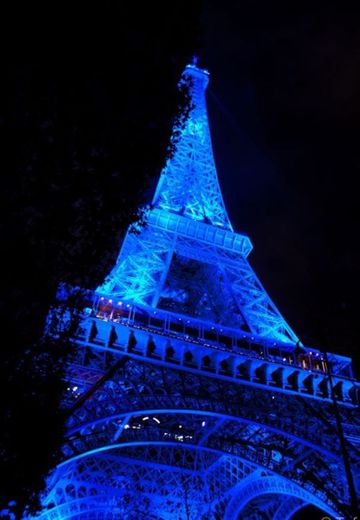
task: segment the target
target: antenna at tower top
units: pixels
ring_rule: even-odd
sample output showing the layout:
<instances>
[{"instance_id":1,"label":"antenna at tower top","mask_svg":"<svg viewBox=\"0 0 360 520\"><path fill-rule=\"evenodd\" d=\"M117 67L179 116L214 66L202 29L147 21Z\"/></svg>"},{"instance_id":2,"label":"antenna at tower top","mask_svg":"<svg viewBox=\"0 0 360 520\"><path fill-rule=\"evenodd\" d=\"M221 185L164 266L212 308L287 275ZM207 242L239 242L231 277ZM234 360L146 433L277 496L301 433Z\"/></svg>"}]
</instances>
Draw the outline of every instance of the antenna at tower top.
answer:
<instances>
[{"instance_id":1,"label":"antenna at tower top","mask_svg":"<svg viewBox=\"0 0 360 520\"><path fill-rule=\"evenodd\" d=\"M192 60L192 65L197 66L198 62L198 58L199 59L197 55L193 55Z\"/></svg>"}]
</instances>

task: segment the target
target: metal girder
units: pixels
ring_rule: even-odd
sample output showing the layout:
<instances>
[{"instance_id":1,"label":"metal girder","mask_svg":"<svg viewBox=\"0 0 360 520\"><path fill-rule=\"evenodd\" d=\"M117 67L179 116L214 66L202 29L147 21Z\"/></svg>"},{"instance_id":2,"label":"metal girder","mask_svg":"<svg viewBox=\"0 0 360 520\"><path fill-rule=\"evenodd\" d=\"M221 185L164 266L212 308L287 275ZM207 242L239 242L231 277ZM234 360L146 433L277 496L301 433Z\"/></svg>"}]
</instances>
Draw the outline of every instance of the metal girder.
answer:
<instances>
[{"instance_id":1,"label":"metal girder","mask_svg":"<svg viewBox=\"0 0 360 520\"><path fill-rule=\"evenodd\" d=\"M261 476L259 472L255 472L238 484L233 490L232 495L224 515L224 520L232 520L237 519L248 503L255 498L260 496L269 494L284 495L291 498L296 504L300 499L303 503L312 504L328 514L333 515L335 518L339 512L332 508L328 504L307 491L291 482L273 475L269 476Z\"/></svg>"},{"instance_id":2,"label":"metal girder","mask_svg":"<svg viewBox=\"0 0 360 520\"><path fill-rule=\"evenodd\" d=\"M209 514L215 507L214 497L222 495L225 487L231 486L253 469L241 463L216 456L203 450L193 454L193 471L189 472L184 467L183 459L188 458L189 452L184 448L155 446L142 446L142 460L131 459L135 454L130 447L124 455L119 452L97 453L89 456L86 460L67 464L57 469L53 479L53 489L46 499L47 510L41 515L42 519L78 518L78 514L100 511L107 512L111 510L123 515L115 518L130 518L131 511L136 511L141 515L149 514L146 518L172 518L181 520L185 518L197 519Z\"/></svg>"},{"instance_id":3,"label":"metal girder","mask_svg":"<svg viewBox=\"0 0 360 520\"><path fill-rule=\"evenodd\" d=\"M252 442L248 442L246 433L241 422L232 421L228 419L221 430L215 432L214 423L210 415L180 414L176 413L156 414L147 411L139 415L134 415L123 429L118 442L112 444L112 435L116 425L109 422L96 425L96 428L85 428L80 432L69 437L64 447L64 455L69 462L81 459L98 451L106 451L116 449L122 446L147 444L152 445L160 444L164 446L176 444L198 450L202 448L225 454L230 454L284 477L308 489L315 496L320 497L330 504L336 503L335 490L337 495L344 494L343 482L338 477L341 467L341 461L324 460L324 455L317 453L315 449L308 452L302 463L284 467L287 461L296 459L302 447L295 443L289 443L281 435L275 434L264 429ZM201 426L205 422L209 431L209 437L204 440ZM153 422L154 417L160 424Z\"/></svg>"},{"instance_id":4,"label":"metal girder","mask_svg":"<svg viewBox=\"0 0 360 520\"><path fill-rule=\"evenodd\" d=\"M107 382L79 409L75 411L69 420L69 429L73 430L93 421L99 421L111 416L121 415L131 411L151 409L158 410L200 410L205 412L237 417L241 416L255 424L259 422L280 432L286 432L288 436L294 435L321 448L330 449L334 454L339 452L339 443L334 430L329 430L328 423L316 420L317 409L331 414L331 405L323 403L309 407L304 399L282 394L273 394L270 389L266 391L250 386L243 388L237 384L209 378L199 374L192 374L173 369L153 365L130 359L124 366L120 375Z\"/></svg>"},{"instance_id":5,"label":"metal girder","mask_svg":"<svg viewBox=\"0 0 360 520\"><path fill-rule=\"evenodd\" d=\"M205 90L208 79L206 72L189 66L185 71L185 77L192 79L191 93L193 101L193 108L176 144L176 151L162 172L153 202L153 207L145 217L146 225L135 233L130 230L124 240L116 265L98 292L130 302L157 306L170 269L174 252L206 264L211 263L219 268L226 281L228 289L221 297L225 302L232 298L238 310L226 319L231 324L237 324L236 314L241 315L251 332L277 340L296 342L298 338L280 314L255 275L246 259L252 247L249 239L245 236L234 233L225 209L219 185L211 146L205 99ZM203 296L207 296L206 287L202 287ZM220 313L224 319L224 309ZM213 321L217 320L216 316L212 316Z\"/></svg>"},{"instance_id":6,"label":"metal girder","mask_svg":"<svg viewBox=\"0 0 360 520\"><path fill-rule=\"evenodd\" d=\"M216 169L213 154L206 108L205 91L208 81L208 75L205 71L189 66L184 71L183 78L189 85L193 106L189 117L176 143L176 150L174 155L167 163L161 174L159 182L153 201L154 206L184 215L194 220L209 221L214 225L232 229L223 201L222 196L218 182Z\"/></svg>"},{"instance_id":7,"label":"metal girder","mask_svg":"<svg viewBox=\"0 0 360 520\"><path fill-rule=\"evenodd\" d=\"M172 231L165 231L150 224L138 234L130 232L126 236L116 265L103 285L98 290L99 294L105 294L110 297L129 302L141 304L146 304L156 307L165 283L168 278L174 252L186 258L195 260L203 264L216 266L226 282L230 295L223 295L224 301L232 298L238 309L237 313L245 320L250 331L257 335L276 340L297 342L297 337L282 317L262 286L245 257L240 253L229 255L228 251L218 246L215 242L211 243L194 238L185 237ZM227 320L229 326L235 322L233 316ZM206 286L199 289L206 293ZM182 288L186 291L186 284ZM217 239L214 233L213 240Z\"/></svg>"},{"instance_id":8,"label":"metal girder","mask_svg":"<svg viewBox=\"0 0 360 520\"><path fill-rule=\"evenodd\" d=\"M64 448L65 457L69 458L112 444L113 435L121 432L117 445L130 442L143 443L192 443L199 448L203 444L209 448L219 450L260 465L306 487L316 495L325 493L325 499L331 499L334 488L339 497L343 485L341 462L332 459L332 454L321 449L321 445L337 452L338 448L336 437L329 437L324 428L312 429L307 426L306 408L301 399L272 399L271 394L249 390L244 393L237 385L227 385L215 380L210 381L205 377L186 374L177 371L161 369L129 360L123 369L120 377L106 382L103 388L98 390L88 402L70 418L71 430ZM213 395L223 396L224 401L214 400ZM315 442L311 444L306 438L310 434ZM314 474L319 476L314 482L310 478ZM305 446L310 450L304 455ZM176 428L181 423L182 429ZM322 484L316 489L321 479ZM116 410L123 413L114 414ZM269 417L269 407L272 411Z\"/></svg>"},{"instance_id":9,"label":"metal girder","mask_svg":"<svg viewBox=\"0 0 360 520\"><path fill-rule=\"evenodd\" d=\"M150 304L158 289L159 284L169 263L173 248L172 245L173 237L169 233L159 230L155 230L151 227L147 227L137 234L130 230L127 234L124 241L116 264L109 276L99 290L102 293L109 294L116 298L122 299L129 302L134 302L144 304Z\"/></svg>"},{"instance_id":10,"label":"metal girder","mask_svg":"<svg viewBox=\"0 0 360 520\"><path fill-rule=\"evenodd\" d=\"M137 453L125 452L131 445L124 447L124 457L117 447L92 453L81 459L70 461L58 469L58 475L53 477L53 488L46 501L47 510L40 518L63 518L54 515L55 511L64 515L67 508L88 509L95 496L97 505L105 510L115 506L127 518L127 508L130 502L135 509L140 502L147 505L146 511L162 518L203 518L213 518L208 512L227 507L226 514L220 518L235 518L248 502L261 495L275 494L284 495L313 504L330 514L334 514L334 510L318 496L279 476L267 474L248 463L244 466L243 462L236 457L219 456L216 463L211 463L207 462L208 450L200 448L192 458L191 468L197 460L197 470L190 472L184 471L182 464L189 465L187 454L189 447L185 445L179 447L152 442L133 445L138 449ZM181 462L180 451L187 462ZM188 501L188 512L183 510ZM78 518L75 513L71 518ZM202 461L206 462L203 468Z\"/></svg>"},{"instance_id":11,"label":"metal girder","mask_svg":"<svg viewBox=\"0 0 360 520\"><path fill-rule=\"evenodd\" d=\"M291 497L286 500L282 499L279 505L275 511L273 515L272 520L290 520L297 511L304 507L306 503L302 499L298 499Z\"/></svg>"},{"instance_id":12,"label":"metal girder","mask_svg":"<svg viewBox=\"0 0 360 520\"><path fill-rule=\"evenodd\" d=\"M247 236L233 232L222 198L212 150L205 98L209 74L193 65L186 68L182 81L189 81L192 104L189 118L180 130L174 153L162 172L151 208L145 216L145 225L127 233L114 269L98 291L99 300L116 301L110 312L96 314L94 307L80 324L76 339L78 350L67 371L68 388L63 405L69 416L63 448L63 460L49 477L43 501L45 508L39 518L43 520L130 520L134 519L175 520L236 520L243 515L250 520L266 519L287 519L304 504L313 504L334 517L349 504L338 436L334 424L326 371L319 351L311 358L306 348L307 362L295 356L295 344L298 339L271 300L247 261L252 245ZM360 489L360 421L356 407L359 384L351 378L350 359L334 357L337 373L333 375L341 403L339 412L344 422L356 487ZM310 396L314 404L305 403Z\"/></svg>"}]
</instances>

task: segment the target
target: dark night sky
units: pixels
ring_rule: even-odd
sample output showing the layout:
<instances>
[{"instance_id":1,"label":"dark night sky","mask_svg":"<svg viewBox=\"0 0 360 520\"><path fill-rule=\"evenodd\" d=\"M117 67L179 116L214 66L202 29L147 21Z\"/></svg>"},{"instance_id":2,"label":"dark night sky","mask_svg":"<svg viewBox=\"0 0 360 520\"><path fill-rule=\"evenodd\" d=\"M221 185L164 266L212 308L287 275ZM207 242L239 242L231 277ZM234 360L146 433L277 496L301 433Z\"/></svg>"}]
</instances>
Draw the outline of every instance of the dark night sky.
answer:
<instances>
[{"instance_id":1,"label":"dark night sky","mask_svg":"<svg viewBox=\"0 0 360 520\"><path fill-rule=\"evenodd\" d=\"M302 12L276 10L269 2L261 1L226 2L207 1L204 17L204 47L200 63L212 73L208 97L213 143L222 190L234 228L249 233L255 248L249 259L263 284L289 323L304 343L356 358L356 372L360 375L360 357L358 353L356 328L358 313L357 289L359 280L358 227L358 191L356 185L360 164L360 154L357 140L360 112L360 47L359 12L351 12L342 7L316 5Z\"/></svg>"}]
</instances>

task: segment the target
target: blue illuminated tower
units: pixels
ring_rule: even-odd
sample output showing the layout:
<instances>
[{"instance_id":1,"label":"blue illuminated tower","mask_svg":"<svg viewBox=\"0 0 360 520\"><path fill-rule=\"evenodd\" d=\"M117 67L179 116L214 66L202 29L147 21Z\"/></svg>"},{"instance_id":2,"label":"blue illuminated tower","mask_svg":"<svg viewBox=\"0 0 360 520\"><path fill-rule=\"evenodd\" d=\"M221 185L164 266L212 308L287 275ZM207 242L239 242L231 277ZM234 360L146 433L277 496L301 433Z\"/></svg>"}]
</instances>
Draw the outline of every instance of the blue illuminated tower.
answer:
<instances>
[{"instance_id":1,"label":"blue illuminated tower","mask_svg":"<svg viewBox=\"0 0 360 520\"><path fill-rule=\"evenodd\" d=\"M360 448L359 383L353 377L350 358L303 346L277 309L253 271L247 259L252 247L249 237L233 231L220 191L211 145L205 98L209 73L190 64L184 71L182 81L189 83L192 102L190 115L176 144L176 151L163 170L143 228L127 231L115 268L93 296L92 305L85 309L75 337L77 351L67 370L68 394L63 403L69 416L62 454L64 459L49 477L42 519L186 519L290 519L295 512L311 503L328 515L349 515L360 489Z\"/></svg>"}]
</instances>

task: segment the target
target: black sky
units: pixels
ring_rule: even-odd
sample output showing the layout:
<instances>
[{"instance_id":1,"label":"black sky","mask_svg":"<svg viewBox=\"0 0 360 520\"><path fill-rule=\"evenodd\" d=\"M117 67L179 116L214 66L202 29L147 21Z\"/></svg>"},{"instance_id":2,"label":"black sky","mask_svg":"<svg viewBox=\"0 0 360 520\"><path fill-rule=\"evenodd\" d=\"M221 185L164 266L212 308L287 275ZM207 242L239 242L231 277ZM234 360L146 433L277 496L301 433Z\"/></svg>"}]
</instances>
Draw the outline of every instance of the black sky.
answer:
<instances>
[{"instance_id":1,"label":"black sky","mask_svg":"<svg viewBox=\"0 0 360 520\"><path fill-rule=\"evenodd\" d=\"M208 99L214 149L223 194L234 227L249 234L255 247L250 260L261 280L287 320L304 343L356 358L357 376L360 372L357 336L359 268L358 227L358 189L356 185L360 164L360 155L358 143L360 110L360 51L359 10L351 10L339 4L313 5L298 12L293 4L285 11L264 0L235 2L207 1L204 13L204 43L202 63L212 73Z\"/></svg>"}]
</instances>

